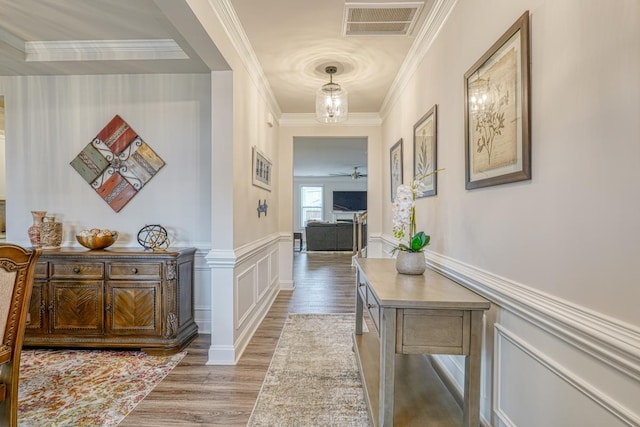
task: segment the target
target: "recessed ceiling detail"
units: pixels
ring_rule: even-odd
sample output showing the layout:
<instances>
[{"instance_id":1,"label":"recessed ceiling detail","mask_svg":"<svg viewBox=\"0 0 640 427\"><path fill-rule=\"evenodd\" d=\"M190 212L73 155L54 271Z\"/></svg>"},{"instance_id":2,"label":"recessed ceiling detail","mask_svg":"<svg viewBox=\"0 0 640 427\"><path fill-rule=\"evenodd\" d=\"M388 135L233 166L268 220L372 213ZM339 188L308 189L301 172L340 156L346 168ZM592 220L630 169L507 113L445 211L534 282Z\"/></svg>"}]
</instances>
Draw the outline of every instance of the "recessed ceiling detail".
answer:
<instances>
[{"instance_id":1,"label":"recessed ceiling detail","mask_svg":"<svg viewBox=\"0 0 640 427\"><path fill-rule=\"evenodd\" d=\"M344 11L343 35L350 36L393 35L409 35L413 28L419 15L420 11L423 6L422 2L397 2L393 3L346 3Z\"/></svg>"},{"instance_id":2,"label":"recessed ceiling detail","mask_svg":"<svg viewBox=\"0 0 640 427\"><path fill-rule=\"evenodd\" d=\"M188 59L187 55L173 39L152 39L150 40L85 40L63 41L33 41L25 42L25 61L84 61L107 60L147 60L170 59Z\"/></svg>"}]
</instances>

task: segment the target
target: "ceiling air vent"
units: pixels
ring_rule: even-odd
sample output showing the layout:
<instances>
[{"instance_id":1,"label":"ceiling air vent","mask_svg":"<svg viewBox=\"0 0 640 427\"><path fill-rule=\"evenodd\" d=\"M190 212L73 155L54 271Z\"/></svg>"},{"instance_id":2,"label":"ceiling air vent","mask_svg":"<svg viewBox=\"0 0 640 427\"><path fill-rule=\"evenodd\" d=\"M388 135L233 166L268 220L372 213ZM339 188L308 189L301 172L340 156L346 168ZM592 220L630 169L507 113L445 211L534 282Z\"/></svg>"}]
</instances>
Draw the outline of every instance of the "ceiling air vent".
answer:
<instances>
[{"instance_id":1,"label":"ceiling air vent","mask_svg":"<svg viewBox=\"0 0 640 427\"><path fill-rule=\"evenodd\" d=\"M413 28L423 6L423 2L396 2L394 3L345 3L345 9L343 27L343 34L347 36L396 35L409 35Z\"/></svg>"}]
</instances>

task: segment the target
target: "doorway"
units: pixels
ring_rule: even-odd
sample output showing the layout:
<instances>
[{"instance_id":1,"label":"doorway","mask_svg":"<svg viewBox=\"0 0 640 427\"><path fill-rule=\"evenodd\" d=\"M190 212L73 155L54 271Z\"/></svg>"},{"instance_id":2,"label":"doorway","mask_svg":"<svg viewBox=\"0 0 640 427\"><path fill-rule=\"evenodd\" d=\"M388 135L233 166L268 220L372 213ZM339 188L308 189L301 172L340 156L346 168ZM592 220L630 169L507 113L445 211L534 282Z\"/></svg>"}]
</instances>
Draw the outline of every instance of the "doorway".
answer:
<instances>
[{"instance_id":1,"label":"doorway","mask_svg":"<svg viewBox=\"0 0 640 427\"><path fill-rule=\"evenodd\" d=\"M357 192L366 194L368 186L367 176L368 142L368 137L293 137L293 232L302 236L303 244L306 248L306 236L305 229L308 221L335 222L352 220L355 212L334 204L334 194L344 194L348 192ZM357 211L366 210L366 200L363 206Z\"/></svg>"}]
</instances>

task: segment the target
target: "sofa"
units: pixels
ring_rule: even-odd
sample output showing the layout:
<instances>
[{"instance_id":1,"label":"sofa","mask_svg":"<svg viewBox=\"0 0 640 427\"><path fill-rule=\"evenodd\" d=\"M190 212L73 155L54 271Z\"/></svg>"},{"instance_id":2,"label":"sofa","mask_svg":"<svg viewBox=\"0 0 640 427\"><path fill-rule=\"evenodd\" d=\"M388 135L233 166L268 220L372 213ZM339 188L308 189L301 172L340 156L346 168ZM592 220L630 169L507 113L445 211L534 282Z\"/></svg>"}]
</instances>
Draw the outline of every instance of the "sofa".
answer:
<instances>
[{"instance_id":1,"label":"sofa","mask_svg":"<svg viewBox=\"0 0 640 427\"><path fill-rule=\"evenodd\" d=\"M335 223L317 222L309 222L305 230L306 238L306 249L309 251L353 251L353 223L350 221L340 221ZM366 229L363 230L364 241L366 241Z\"/></svg>"}]
</instances>

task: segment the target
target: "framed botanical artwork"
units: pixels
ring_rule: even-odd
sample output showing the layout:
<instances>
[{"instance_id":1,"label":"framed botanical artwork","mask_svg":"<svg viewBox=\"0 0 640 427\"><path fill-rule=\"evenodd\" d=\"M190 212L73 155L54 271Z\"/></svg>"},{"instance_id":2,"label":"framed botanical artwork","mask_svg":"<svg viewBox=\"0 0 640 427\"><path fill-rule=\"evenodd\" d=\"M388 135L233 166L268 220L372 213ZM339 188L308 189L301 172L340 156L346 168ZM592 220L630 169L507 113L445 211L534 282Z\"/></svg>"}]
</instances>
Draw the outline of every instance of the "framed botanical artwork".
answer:
<instances>
[{"instance_id":1,"label":"framed botanical artwork","mask_svg":"<svg viewBox=\"0 0 640 427\"><path fill-rule=\"evenodd\" d=\"M390 181L391 199L392 203L395 200L397 187L403 183L403 162L402 139L401 139L393 145L390 149Z\"/></svg>"},{"instance_id":2,"label":"framed botanical artwork","mask_svg":"<svg viewBox=\"0 0 640 427\"><path fill-rule=\"evenodd\" d=\"M428 173L435 171L437 167L437 105L435 105L414 125L413 142L414 148L413 171L414 180L419 179L425 184L426 188L421 197L433 196L437 194L437 174L432 174L425 177Z\"/></svg>"},{"instance_id":3,"label":"framed botanical artwork","mask_svg":"<svg viewBox=\"0 0 640 427\"><path fill-rule=\"evenodd\" d=\"M530 79L529 66L530 59L529 48L529 14L527 10L500 38L467 72L464 77L465 111L465 136L466 190L531 179L530 109L529 104Z\"/></svg>"},{"instance_id":4,"label":"framed botanical artwork","mask_svg":"<svg viewBox=\"0 0 640 427\"><path fill-rule=\"evenodd\" d=\"M272 162L254 145L252 155L252 165L253 167L252 184L265 189L271 192L271 186L273 171Z\"/></svg>"}]
</instances>

